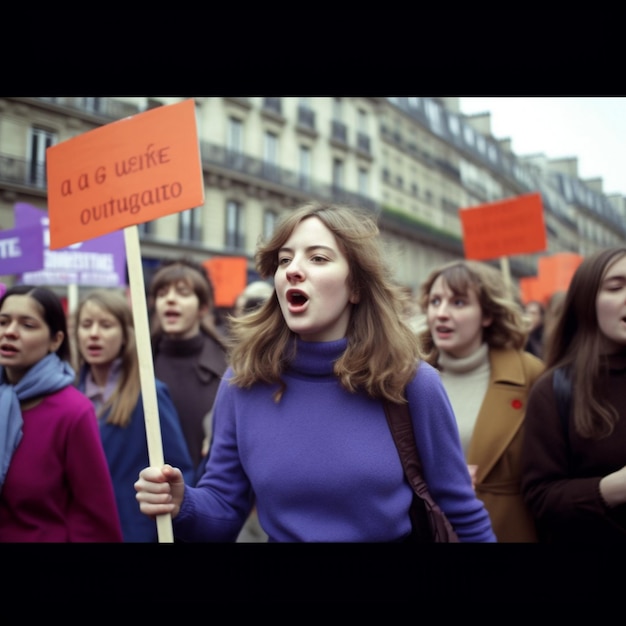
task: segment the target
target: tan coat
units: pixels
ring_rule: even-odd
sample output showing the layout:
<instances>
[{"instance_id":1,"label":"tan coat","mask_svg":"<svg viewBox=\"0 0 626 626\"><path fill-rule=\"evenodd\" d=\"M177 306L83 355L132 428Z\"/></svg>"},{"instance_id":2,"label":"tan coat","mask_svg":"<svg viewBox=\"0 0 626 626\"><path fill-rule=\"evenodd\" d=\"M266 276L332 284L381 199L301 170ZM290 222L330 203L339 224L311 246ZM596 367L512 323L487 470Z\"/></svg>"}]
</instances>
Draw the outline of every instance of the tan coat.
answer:
<instances>
[{"instance_id":1,"label":"tan coat","mask_svg":"<svg viewBox=\"0 0 626 626\"><path fill-rule=\"evenodd\" d=\"M523 425L529 390L534 382L544 369L544 362L529 353L512 349L490 349L489 354L491 372L489 385L479 412L467 451L467 463L477 465L476 482L476 493L483 502L490 516L494 532L499 542L537 542L534 522L522 498L520 486Z\"/></svg>"}]
</instances>

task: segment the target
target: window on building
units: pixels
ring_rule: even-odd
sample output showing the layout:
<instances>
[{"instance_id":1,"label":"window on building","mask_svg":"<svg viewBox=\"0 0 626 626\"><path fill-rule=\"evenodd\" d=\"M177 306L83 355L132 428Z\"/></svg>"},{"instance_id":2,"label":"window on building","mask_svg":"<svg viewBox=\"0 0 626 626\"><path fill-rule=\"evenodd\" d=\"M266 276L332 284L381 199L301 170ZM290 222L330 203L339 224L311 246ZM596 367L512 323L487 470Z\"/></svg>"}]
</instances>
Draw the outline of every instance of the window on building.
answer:
<instances>
[{"instance_id":1,"label":"window on building","mask_svg":"<svg viewBox=\"0 0 626 626\"><path fill-rule=\"evenodd\" d=\"M341 98L334 97L333 100L333 121L343 121L343 104Z\"/></svg>"},{"instance_id":2,"label":"window on building","mask_svg":"<svg viewBox=\"0 0 626 626\"><path fill-rule=\"evenodd\" d=\"M228 121L227 149L236 153L243 153L243 125L240 119L230 117Z\"/></svg>"},{"instance_id":3,"label":"window on building","mask_svg":"<svg viewBox=\"0 0 626 626\"><path fill-rule=\"evenodd\" d=\"M28 178L27 183L44 188L47 184L46 169L46 149L57 142L57 137L56 133L39 127L33 127L30 129L29 156L29 163L27 176Z\"/></svg>"},{"instance_id":4,"label":"window on building","mask_svg":"<svg viewBox=\"0 0 626 626\"><path fill-rule=\"evenodd\" d=\"M263 236L265 240L269 239L272 235L275 229L278 218L278 214L274 211L269 209L264 211L263 218Z\"/></svg>"},{"instance_id":5,"label":"window on building","mask_svg":"<svg viewBox=\"0 0 626 626\"><path fill-rule=\"evenodd\" d=\"M195 208L186 210L179 212L178 237L181 242L202 242L201 217L201 207L197 207Z\"/></svg>"},{"instance_id":6,"label":"window on building","mask_svg":"<svg viewBox=\"0 0 626 626\"><path fill-rule=\"evenodd\" d=\"M95 113L101 112L101 98L97 97L83 97L82 100L82 104L85 110Z\"/></svg>"},{"instance_id":7,"label":"window on building","mask_svg":"<svg viewBox=\"0 0 626 626\"><path fill-rule=\"evenodd\" d=\"M333 187L337 188L342 189L344 185L344 164L343 160L335 158L333 161L332 180Z\"/></svg>"},{"instance_id":8,"label":"window on building","mask_svg":"<svg viewBox=\"0 0 626 626\"><path fill-rule=\"evenodd\" d=\"M366 135L368 134L368 119L366 111L359 109L357 113L357 131Z\"/></svg>"},{"instance_id":9,"label":"window on building","mask_svg":"<svg viewBox=\"0 0 626 626\"><path fill-rule=\"evenodd\" d=\"M310 189L312 168L311 155L311 149L307 146L301 145L299 153L299 179L300 187L304 189Z\"/></svg>"},{"instance_id":10,"label":"window on building","mask_svg":"<svg viewBox=\"0 0 626 626\"><path fill-rule=\"evenodd\" d=\"M233 200L229 200L226 205L226 222L225 247L230 249L241 250L245 249L244 211L241 203Z\"/></svg>"},{"instance_id":11,"label":"window on building","mask_svg":"<svg viewBox=\"0 0 626 626\"><path fill-rule=\"evenodd\" d=\"M280 177L278 162L278 137L274 132L266 131L264 135L263 151L264 171L266 178L275 181L279 181Z\"/></svg>"},{"instance_id":12,"label":"window on building","mask_svg":"<svg viewBox=\"0 0 626 626\"><path fill-rule=\"evenodd\" d=\"M359 168L358 173L358 190L360 195L365 196L369 196L369 173L368 169L364 168Z\"/></svg>"},{"instance_id":13,"label":"window on building","mask_svg":"<svg viewBox=\"0 0 626 626\"><path fill-rule=\"evenodd\" d=\"M440 133L442 130L442 114L441 107L435 102L431 100L426 100L426 113L430 123L431 127L435 132Z\"/></svg>"},{"instance_id":14,"label":"window on building","mask_svg":"<svg viewBox=\"0 0 626 626\"><path fill-rule=\"evenodd\" d=\"M140 236L152 235L156 232L155 223L154 221L146 221L148 222L143 222L137 225L138 232Z\"/></svg>"},{"instance_id":15,"label":"window on building","mask_svg":"<svg viewBox=\"0 0 626 626\"><path fill-rule=\"evenodd\" d=\"M263 158L264 162L270 164L274 165L278 165L278 137L274 132L266 131L264 135L264 139Z\"/></svg>"}]
</instances>

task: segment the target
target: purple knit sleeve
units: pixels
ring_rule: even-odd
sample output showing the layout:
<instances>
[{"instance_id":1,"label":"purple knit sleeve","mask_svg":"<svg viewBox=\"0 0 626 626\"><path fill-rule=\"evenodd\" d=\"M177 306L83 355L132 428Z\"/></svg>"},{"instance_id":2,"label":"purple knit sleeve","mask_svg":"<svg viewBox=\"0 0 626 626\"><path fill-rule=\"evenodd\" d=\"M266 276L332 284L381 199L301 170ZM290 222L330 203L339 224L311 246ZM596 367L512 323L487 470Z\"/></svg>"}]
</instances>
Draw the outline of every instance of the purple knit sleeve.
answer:
<instances>
[{"instance_id":1,"label":"purple knit sleeve","mask_svg":"<svg viewBox=\"0 0 626 626\"><path fill-rule=\"evenodd\" d=\"M446 514L462 542L495 542L496 538L493 532L489 516L483 504L475 495L463 453L456 421L451 405L437 370L423 361L414 379L407 389L407 394L418 450L422 461L424 476L432 496Z\"/></svg>"}]
</instances>

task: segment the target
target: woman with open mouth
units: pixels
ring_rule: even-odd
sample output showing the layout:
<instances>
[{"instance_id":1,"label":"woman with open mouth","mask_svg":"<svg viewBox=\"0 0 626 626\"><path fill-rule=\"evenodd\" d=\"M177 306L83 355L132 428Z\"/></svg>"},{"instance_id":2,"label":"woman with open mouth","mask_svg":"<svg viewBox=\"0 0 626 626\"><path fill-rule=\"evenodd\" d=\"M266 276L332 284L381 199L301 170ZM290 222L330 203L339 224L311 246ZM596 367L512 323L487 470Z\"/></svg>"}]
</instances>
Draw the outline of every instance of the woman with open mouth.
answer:
<instances>
[{"instance_id":1,"label":"woman with open mouth","mask_svg":"<svg viewBox=\"0 0 626 626\"><path fill-rule=\"evenodd\" d=\"M101 438L113 482L123 535L124 542L157 542L157 524L139 512L137 507L132 486L138 473L149 461L143 401L141 391L138 355L132 311L126 297L116 289L94 289L85 295L75 312L74 337L78 355L77 387L93 402L96 411ZM193 479L194 470L177 414L168 389L163 382L155 379L156 398L164 458L180 467L188 481Z\"/></svg>"},{"instance_id":2,"label":"woman with open mouth","mask_svg":"<svg viewBox=\"0 0 626 626\"><path fill-rule=\"evenodd\" d=\"M530 389L545 367L539 358L525 350L528 332L521 307L511 295L501 271L485 263L472 260L458 260L434 268L421 286L421 305L427 320L427 327L420 335L426 360L440 371L443 384L449 396L458 425L463 449L477 494L488 510L499 543L533 543L537 541L535 522L522 496L521 487L522 469L521 463L524 422Z\"/></svg>"},{"instance_id":3,"label":"woman with open mouth","mask_svg":"<svg viewBox=\"0 0 626 626\"><path fill-rule=\"evenodd\" d=\"M0 500L0 542L121 542L122 536L113 487L99 433L93 404L74 386L75 373L70 364L70 348L65 311L57 294L44 287L21 285L9 288L0 300Z\"/></svg>"},{"instance_id":4,"label":"woman with open mouth","mask_svg":"<svg viewBox=\"0 0 626 626\"><path fill-rule=\"evenodd\" d=\"M474 493L463 455L452 410L436 370L420 359L419 345L411 328L404 322L402 290L391 280L380 241L378 227L370 213L347 207L310 203L286 214L270 239L259 246L256 257L260 277L274 281L274 293L258 310L232 320L229 367L221 383L214 407L213 440L206 468L195 487L186 484L180 469L167 465L143 469L135 485L140 509L147 515L171 514L175 536L185 541L234 541L256 500L259 521L270 542L401 542L415 540L409 512L414 493L406 479L385 414L384 402L408 403L416 443L431 494L449 519L461 542L491 542L495 541L487 511Z\"/></svg>"},{"instance_id":5,"label":"woman with open mouth","mask_svg":"<svg viewBox=\"0 0 626 626\"><path fill-rule=\"evenodd\" d=\"M207 449L205 419L211 412L219 384L227 366L224 339L214 323L214 301L212 284L203 266L187 258L163 261L153 276L149 286L149 302L153 310L151 334L155 376L167 385L177 411L187 445L197 477L202 471Z\"/></svg>"}]
</instances>

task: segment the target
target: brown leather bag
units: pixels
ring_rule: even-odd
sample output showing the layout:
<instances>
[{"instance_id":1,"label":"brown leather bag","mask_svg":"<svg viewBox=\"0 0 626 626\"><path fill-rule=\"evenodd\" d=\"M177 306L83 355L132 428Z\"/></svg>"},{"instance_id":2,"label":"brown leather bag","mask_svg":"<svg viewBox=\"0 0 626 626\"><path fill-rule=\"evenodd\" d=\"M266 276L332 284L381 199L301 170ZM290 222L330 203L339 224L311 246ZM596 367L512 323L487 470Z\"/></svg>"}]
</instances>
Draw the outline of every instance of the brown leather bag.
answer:
<instances>
[{"instance_id":1,"label":"brown leather bag","mask_svg":"<svg viewBox=\"0 0 626 626\"><path fill-rule=\"evenodd\" d=\"M397 448L401 459L405 475L414 492L413 500L409 512L411 519L413 531L408 541L418 543L455 543L460 542L457 535L445 514L432 498L422 475L422 468L415 441L411 419L407 404L397 404L383 400L385 413Z\"/></svg>"}]
</instances>

